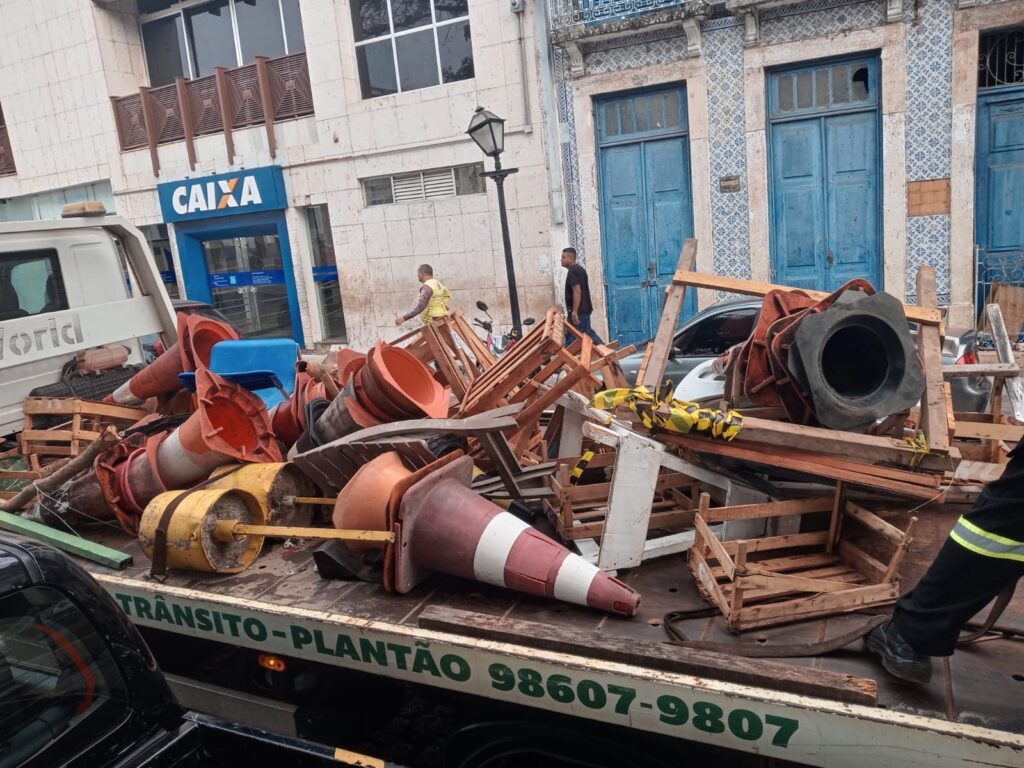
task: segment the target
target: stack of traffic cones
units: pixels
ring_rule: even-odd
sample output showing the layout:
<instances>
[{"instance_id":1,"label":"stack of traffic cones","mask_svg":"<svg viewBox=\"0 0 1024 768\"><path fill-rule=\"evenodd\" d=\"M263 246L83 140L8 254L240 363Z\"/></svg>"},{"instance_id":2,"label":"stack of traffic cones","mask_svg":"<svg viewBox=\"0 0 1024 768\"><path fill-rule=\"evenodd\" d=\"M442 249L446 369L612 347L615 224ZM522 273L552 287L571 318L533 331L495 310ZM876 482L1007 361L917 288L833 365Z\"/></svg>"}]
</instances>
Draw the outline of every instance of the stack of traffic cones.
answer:
<instances>
[{"instance_id":1,"label":"stack of traffic cones","mask_svg":"<svg viewBox=\"0 0 1024 768\"><path fill-rule=\"evenodd\" d=\"M317 421L317 430L322 441L330 441L360 429L400 420L426 417L433 418L445 418L448 414L450 402L450 391L441 386L433 376L429 368L407 351L379 341L365 358L351 357L341 374L345 387Z\"/></svg>"},{"instance_id":2,"label":"stack of traffic cones","mask_svg":"<svg viewBox=\"0 0 1024 768\"><path fill-rule=\"evenodd\" d=\"M179 313L177 317L178 323L178 341L165 351L152 363L144 368L105 399L108 403L129 404L142 402L150 398L175 392L182 388L177 376L184 372L192 372L208 366L213 346L220 341L239 339L237 332L225 323L206 317Z\"/></svg>"},{"instance_id":3,"label":"stack of traffic cones","mask_svg":"<svg viewBox=\"0 0 1024 768\"><path fill-rule=\"evenodd\" d=\"M589 607L624 616L636 615L641 597L637 592L491 502L471 490L473 463L468 456L448 456L414 474L403 466L399 455L393 452L379 456L361 468L338 496L333 517L335 527L380 530L394 529L396 540L385 557L385 586L399 593L407 593L434 571ZM388 520L388 509L397 510L396 518Z\"/></svg>"}]
</instances>

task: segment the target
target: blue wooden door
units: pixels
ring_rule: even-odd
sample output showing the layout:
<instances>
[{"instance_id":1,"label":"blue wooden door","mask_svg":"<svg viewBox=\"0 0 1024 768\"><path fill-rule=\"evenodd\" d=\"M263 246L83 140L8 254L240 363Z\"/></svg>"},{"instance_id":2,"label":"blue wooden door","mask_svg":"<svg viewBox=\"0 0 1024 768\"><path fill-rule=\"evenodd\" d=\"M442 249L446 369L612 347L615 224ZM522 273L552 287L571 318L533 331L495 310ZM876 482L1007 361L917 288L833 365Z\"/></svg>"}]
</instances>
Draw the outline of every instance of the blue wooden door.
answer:
<instances>
[{"instance_id":1,"label":"blue wooden door","mask_svg":"<svg viewBox=\"0 0 1024 768\"><path fill-rule=\"evenodd\" d=\"M978 118L976 190L976 235L978 250L978 297L979 311L986 298L986 293L993 283L1024 284L1024 86L1010 86L979 95Z\"/></svg>"},{"instance_id":2,"label":"blue wooden door","mask_svg":"<svg viewBox=\"0 0 1024 768\"><path fill-rule=\"evenodd\" d=\"M642 339L651 338L658 328L666 290L676 270L684 238L692 236L692 207L687 140L681 137L644 142L644 154L648 225L647 300L647 318ZM695 311L696 291L688 292L690 313ZM681 316L681 320L686 318L685 311Z\"/></svg>"},{"instance_id":3,"label":"blue wooden door","mask_svg":"<svg viewBox=\"0 0 1024 768\"><path fill-rule=\"evenodd\" d=\"M790 286L817 289L821 280L824 263L824 247L826 234L824 206L824 174L819 120L811 120L783 123L772 131L773 248L775 279Z\"/></svg>"},{"instance_id":4,"label":"blue wooden door","mask_svg":"<svg viewBox=\"0 0 1024 768\"><path fill-rule=\"evenodd\" d=\"M806 66L773 73L769 80L769 145L772 265L774 281L792 286L831 291L855 277L867 277L877 288L882 288L881 216L878 90L877 60L864 59Z\"/></svg>"},{"instance_id":5,"label":"blue wooden door","mask_svg":"<svg viewBox=\"0 0 1024 768\"><path fill-rule=\"evenodd\" d=\"M604 254L611 337L630 343L635 339L642 339L647 325L647 313L645 284L647 265L646 249L647 241L642 153L642 144L607 147L602 152L602 204L601 208L602 246Z\"/></svg>"},{"instance_id":6,"label":"blue wooden door","mask_svg":"<svg viewBox=\"0 0 1024 768\"><path fill-rule=\"evenodd\" d=\"M878 112L871 111L824 118L826 170L827 249L825 255L828 290L834 290L854 278L867 277L877 289L881 289L881 203L879 183Z\"/></svg>"},{"instance_id":7,"label":"blue wooden door","mask_svg":"<svg viewBox=\"0 0 1024 768\"><path fill-rule=\"evenodd\" d=\"M609 98L596 104L599 151L600 214L605 271L605 288L612 337L626 344L645 341L654 335L660 318L665 289L675 271L683 241L693 233L688 139L686 133L685 94L682 87ZM695 292L690 292L684 317L696 311Z\"/></svg>"}]
</instances>

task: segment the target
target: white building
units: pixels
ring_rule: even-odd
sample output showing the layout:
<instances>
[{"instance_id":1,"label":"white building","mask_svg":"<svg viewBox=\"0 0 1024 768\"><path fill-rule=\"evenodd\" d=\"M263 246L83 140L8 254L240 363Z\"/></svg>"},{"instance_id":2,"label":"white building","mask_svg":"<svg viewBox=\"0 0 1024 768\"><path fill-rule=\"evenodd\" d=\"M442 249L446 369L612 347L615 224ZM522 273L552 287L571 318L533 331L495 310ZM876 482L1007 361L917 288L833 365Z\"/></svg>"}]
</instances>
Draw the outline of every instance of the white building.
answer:
<instances>
[{"instance_id":1,"label":"white building","mask_svg":"<svg viewBox=\"0 0 1024 768\"><path fill-rule=\"evenodd\" d=\"M505 185L522 315L538 315L554 302L560 235L553 235L551 220L561 221L557 145L545 140L538 51L547 50L543 12L502 0L236 0L0 0L0 220L54 217L67 201L97 198L144 229L154 246L172 294L214 303L249 334L292 335L308 348L325 341L345 341L358 348L398 334L394 318L416 304L416 265L429 262L463 308L486 300L499 322L509 322L507 286L495 186L479 176L485 158L464 132L478 104L507 119L503 164L520 169Z\"/></svg>"}]
</instances>

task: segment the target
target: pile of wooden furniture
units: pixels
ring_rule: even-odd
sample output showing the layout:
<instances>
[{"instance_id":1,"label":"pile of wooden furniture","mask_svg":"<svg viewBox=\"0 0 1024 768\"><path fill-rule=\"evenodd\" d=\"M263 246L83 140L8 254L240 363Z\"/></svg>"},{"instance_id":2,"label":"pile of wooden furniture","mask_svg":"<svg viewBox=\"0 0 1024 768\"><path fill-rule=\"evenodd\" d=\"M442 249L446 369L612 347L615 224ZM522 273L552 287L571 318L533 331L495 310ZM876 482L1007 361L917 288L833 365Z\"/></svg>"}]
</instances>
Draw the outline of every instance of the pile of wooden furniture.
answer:
<instances>
[{"instance_id":1,"label":"pile of wooden furniture","mask_svg":"<svg viewBox=\"0 0 1024 768\"><path fill-rule=\"evenodd\" d=\"M736 631L889 604L899 595L899 568L912 541L915 519L902 531L874 512L878 507L927 510L929 502L971 501L988 480L998 476L1008 451L1024 431L1001 415L1005 396L1018 420L1024 421L1024 390L997 307L988 308L999 363L943 366L941 316L936 305L934 269L923 266L918 276L918 304L903 307L909 322L914 323L926 389L918 407L882 420L865 434L793 424L764 409L739 410L744 422L734 439L645 428L635 411L619 408L602 424L578 402L559 400L562 417L559 462L549 481L552 493L545 501L546 515L563 538L578 543L603 570L632 567L649 558L687 550L690 569L702 595L724 614L728 627ZM687 241L667 296L658 335L649 347L637 382L651 390L660 385L688 287L757 296L796 289L693 272L696 243ZM954 413L949 381L960 375L996 377L992 408L988 414ZM673 406L665 392L655 406L664 417ZM586 476L573 471L579 455L587 453ZM722 410L738 407L724 397ZM813 299L826 295L808 291Z\"/></svg>"},{"instance_id":2,"label":"pile of wooden furniture","mask_svg":"<svg viewBox=\"0 0 1024 768\"><path fill-rule=\"evenodd\" d=\"M394 344L402 346L434 370L437 380L451 388L456 402L451 415L463 419L511 406L521 406L514 411L515 426L500 430L501 441L507 442L510 452L501 463L496 460L497 452L504 448L481 446L479 434L471 437L474 453L486 469L513 470L508 459L513 456L517 465L536 465L546 462L549 444L558 434L562 417L559 411L545 425L546 413L562 396L571 391L588 398L604 388L625 386L627 382L618 361L635 350L633 346L621 347L616 343L601 346L574 328L557 309L551 308L534 328L501 357L496 359L471 329L460 311L403 336ZM570 346L565 344L567 332L574 337Z\"/></svg>"},{"instance_id":3,"label":"pile of wooden furniture","mask_svg":"<svg viewBox=\"0 0 1024 768\"><path fill-rule=\"evenodd\" d=\"M5 501L13 497L27 483L47 476L81 453L110 426L122 429L133 424L146 415L145 410L74 398L44 397L29 397L24 402L24 427L17 447L0 454L0 501Z\"/></svg>"}]
</instances>

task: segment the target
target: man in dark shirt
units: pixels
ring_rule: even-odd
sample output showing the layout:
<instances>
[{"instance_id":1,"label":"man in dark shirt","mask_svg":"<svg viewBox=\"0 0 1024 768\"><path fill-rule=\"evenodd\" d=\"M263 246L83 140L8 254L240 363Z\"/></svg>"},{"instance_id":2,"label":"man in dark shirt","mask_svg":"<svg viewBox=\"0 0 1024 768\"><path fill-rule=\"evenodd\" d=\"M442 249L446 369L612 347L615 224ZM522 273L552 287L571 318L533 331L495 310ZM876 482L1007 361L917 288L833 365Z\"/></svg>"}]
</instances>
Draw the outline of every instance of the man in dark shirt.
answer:
<instances>
[{"instance_id":1,"label":"man in dark shirt","mask_svg":"<svg viewBox=\"0 0 1024 768\"><path fill-rule=\"evenodd\" d=\"M561 264L567 271L565 286L565 301L568 322L578 330L589 335L595 344L603 343L591 326L591 317L593 308L587 273L585 269L577 263L577 251L571 247L566 247L561 254ZM567 333L565 339L566 346L570 346L575 340L575 334Z\"/></svg>"}]
</instances>

